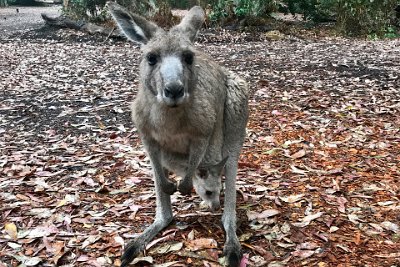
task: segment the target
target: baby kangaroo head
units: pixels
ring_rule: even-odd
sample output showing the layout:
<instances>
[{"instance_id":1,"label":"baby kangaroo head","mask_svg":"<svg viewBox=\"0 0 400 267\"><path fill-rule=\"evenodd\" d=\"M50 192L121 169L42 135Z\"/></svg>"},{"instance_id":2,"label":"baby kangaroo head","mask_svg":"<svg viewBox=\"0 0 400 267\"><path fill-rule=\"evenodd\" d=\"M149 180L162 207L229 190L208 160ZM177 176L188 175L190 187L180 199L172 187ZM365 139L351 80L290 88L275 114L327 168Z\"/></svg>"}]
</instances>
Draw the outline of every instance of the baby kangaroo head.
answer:
<instances>
[{"instance_id":1,"label":"baby kangaroo head","mask_svg":"<svg viewBox=\"0 0 400 267\"><path fill-rule=\"evenodd\" d=\"M203 166L199 167L193 180L193 185L197 193L200 197L208 206L212 211L216 211L220 209L220 194L222 187L222 183L221 178L228 156L220 162L214 165Z\"/></svg>"},{"instance_id":2,"label":"baby kangaroo head","mask_svg":"<svg viewBox=\"0 0 400 267\"><path fill-rule=\"evenodd\" d=\"M159 102L170 107L177 107L182 104L187 103L191 92L195 86L196 80L196 52L193 46L193 42L204 21L204 12L201 7L196 6L192 8L179 24L175 26L168 31L165 31L155 24L138 15L130 13L125 9L119 5L113 2L108 2L107 6L118 25L127 38L132 41L140 44L143 52L140 68L140 77L142 86L144 90L149 90Z\"/></svg>"}]
</instances>

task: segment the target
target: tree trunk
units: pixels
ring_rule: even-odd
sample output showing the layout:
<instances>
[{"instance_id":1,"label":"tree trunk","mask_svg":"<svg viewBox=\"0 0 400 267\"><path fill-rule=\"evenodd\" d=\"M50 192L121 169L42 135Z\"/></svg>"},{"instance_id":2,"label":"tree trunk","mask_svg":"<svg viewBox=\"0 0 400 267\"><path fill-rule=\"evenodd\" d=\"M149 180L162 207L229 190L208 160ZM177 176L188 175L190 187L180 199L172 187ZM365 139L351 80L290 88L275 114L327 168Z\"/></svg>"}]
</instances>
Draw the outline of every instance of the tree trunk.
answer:
<instances>
[{"instance_id":1,"label":"tree trunk","mask_svg":"<svg viewBox=\"0 0 400 267\"><path fill-rule=\"evenodd\" d=\"M44 21L45 19L46 24L62 28L70 28L74 29L79 30L83 27L85 23L81 22L74 21L64 16L55 17L51 17L47 15L44 13L41 14L41 15Z\"/></svg>"},{"instance_id":2,"label":"tree trunk","mask_svg":"<svg viewBox=\"0 0 400 267\"><path fill-rule=\"evenodd\" d=\"M43 12L41 15L43 19L46 23L48 25L57 27L62 28L68 28L87 32L91 34L94 34L99 33L103 35L107 35L109 37L124 37L124 35L117 29L109 28L97 25L92 23L88 23L84 22L71 20L70 18L63 16L55 17L51 17L47 15Z\"/></svg>"}]
</instances>

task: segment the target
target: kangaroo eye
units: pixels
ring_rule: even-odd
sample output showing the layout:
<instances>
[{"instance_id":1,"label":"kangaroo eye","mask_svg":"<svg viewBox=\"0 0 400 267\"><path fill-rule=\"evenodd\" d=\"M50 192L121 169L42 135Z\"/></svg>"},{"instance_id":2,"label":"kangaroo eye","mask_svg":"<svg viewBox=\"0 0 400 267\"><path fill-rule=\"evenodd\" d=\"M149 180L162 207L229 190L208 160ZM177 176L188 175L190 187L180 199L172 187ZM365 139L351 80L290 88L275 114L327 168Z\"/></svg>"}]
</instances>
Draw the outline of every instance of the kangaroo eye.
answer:
<instances>
[{"instance_id":1,"label":"kangaroo eye","mask_svg":"<svg viewBox=\"0 0 400 267\"><path fill-rule=\"evenodd\" d=\"M187 51L183 53L183 58L185 62L189 65L192 65L194 60L194 56L193 52L189 51Z\"/></svg>"},{"instance_id":2,"label":"kangaroo eye","mask_svg":"<svg viewBox=\"0 0 400 267\"><path fill-rule=\"evenodd\" d=\"M210 196L214 193L212 191L208 191L208 190L205 192L207 196Z\"/></svg>"},{"instance_id":3,"label":"kangaroo eye","mask_svg":"<svg viewBox=\"0 0 400 267\"><path fill-rule=\"evenodd\" d=\"M158 59L156 54L151 53L147 55L147 58L148 64L152 66L156 64L158 60Z\"/></svg>"}]
</instances>

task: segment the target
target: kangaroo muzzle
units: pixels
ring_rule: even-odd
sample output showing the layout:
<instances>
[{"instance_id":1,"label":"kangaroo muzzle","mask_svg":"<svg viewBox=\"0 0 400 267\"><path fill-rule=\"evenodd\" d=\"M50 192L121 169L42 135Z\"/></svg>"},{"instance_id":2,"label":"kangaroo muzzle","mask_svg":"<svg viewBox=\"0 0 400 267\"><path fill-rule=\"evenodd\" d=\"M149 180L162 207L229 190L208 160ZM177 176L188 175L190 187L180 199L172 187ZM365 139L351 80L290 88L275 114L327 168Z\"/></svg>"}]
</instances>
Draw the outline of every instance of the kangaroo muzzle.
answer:
<instances>
[{"instance_id":1,"label":"kangaroo muzzle","mask_svg":"<svg viewBox=\"0 0 400 267\"><path fill-rule=\"evenodd\" d=\"M164 96L171 99L176 100L184 96L184 87L182 83L180 82L174 82L166 85L164 89Z\"/></svg>"},{"instance_id":2,"label":"kangaroo muzzle","mask_svg":"<svg viewBox=\"0 0 400 267\"><path fill-rule=\"evenodd\" d=\"M162 64L160 68L160 73L164 84L163 89L162 96L163 102L169 106L176 107L184 101L185 97L185 88L183 82L183 66L181 61L179 57L175 56L169 56L164 58Z\"/></svg>"}]
</instances>

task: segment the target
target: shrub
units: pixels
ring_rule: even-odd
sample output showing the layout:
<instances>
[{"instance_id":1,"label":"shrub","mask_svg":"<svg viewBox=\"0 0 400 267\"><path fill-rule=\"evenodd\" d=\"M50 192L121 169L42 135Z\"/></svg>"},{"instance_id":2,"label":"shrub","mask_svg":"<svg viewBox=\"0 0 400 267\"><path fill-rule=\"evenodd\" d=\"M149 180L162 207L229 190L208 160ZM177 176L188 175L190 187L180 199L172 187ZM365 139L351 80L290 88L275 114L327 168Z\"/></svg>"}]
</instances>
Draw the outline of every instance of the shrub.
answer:
<instances>
[{"instance_id":1,"label":"shrub","mask_svg":"<svg viewBox=\"0 0 400 267\"><path fill-rule=\"evenodd\" d=\"M276 5L277 1L271 0L218 0L214 5L210 14L210 21L219 24L224 24L224 22L236 20L240 20L247 17L263 17L268 15L276 9Z\"/></svg>"},{"instance_id":2,"label":"shrub","mask_svg":"<svg viewBox=\"0 0 400 267\"><path fill-rule=\"evenodd\" d=\"M303 15L304 19L314 21L312 22L336 21L336 25L339 31L340 32L346 35L351 35L355 36L360 35L370 35L383 36L389 29L395 15L395 8L400 2L399 0L286 0L285 3L288 11L293 14L298 13Z\"/></svg>"},{"instance_id":3,"label":"shrub","mask_svg":"<svg viewBox=\"0 0 400 267\"><path fill-rule=\"evenodd\" d=\"M396 6L400 5L400 0L134 0L117 0L118 3L124 6L129 10L151 19L164 26L170 26L176 22L177 18L173 17L171 11L171 7L186 8L199 4L206 8L210 23L222 25L235 23L237 25L244 21L265 21L257 18L264 18L276 10L287 12L294 14L302 14L305 20L317 23L319 22L336 21L337 30L346 35L366 35L374 37L391 37L396 36L396 24L400 20L396 16L395 10ZM64 12L69 16L75 19L94 20L103 20L107 19L107 13L104 9L106 0L64 0L65 5ZM31 0L8 0L11 1L33 1Z\"/></svg>"},{"instance_id":4,"label":"shrub","mask_svg":"<svg viewBox=\"0 0 400 267\"><path fill-rule=\"evenodd\" d=\"M302 14L305 21L306 20L310 20L314 22L324 22L333 20L335 8L334 8L336 0L286 0L285 3L287 8L286 12L290 12L292 14Z\"/></svg>"},{"instance_id":5,"label":"shrub","mask_svg":"<svg viewBox=\"0 0 400 267\"><path fill-rule=\"evenodd\" d=\"M116 0L119 4L125 7L130 11L141 15L155 21L161 25L170 26L174 20L168 0ZM64 2L63 13L72 18L73 19L91 21L104 21L108 19L107 12L105 9L105 4L107 0L65 0Z\"/></svg>"},{"instance_id":6,"label":"shrub","mask_svg":"<svg viewBox=\"0 0 400 267\"><path fill-rule=\"evenodd\" d=\"M384 36L385 32L390 28L391 21L395 14L395 9L398 3L398 0L337 0L337 26L340 32L350 35L376 35L380 37Z\"/></svg>"},{"instance_id":7,"label":"shrub","mask_svg":"<svg viewBox=\"0 0 400 267\"><path fill-rule=\"evenodd\" d=\"M98 20L100 15L104 15L104 7L107 0L68 0L64 2L63 13L67 15L73 19L84 20Z\"/></svg>"}]
</instances>

